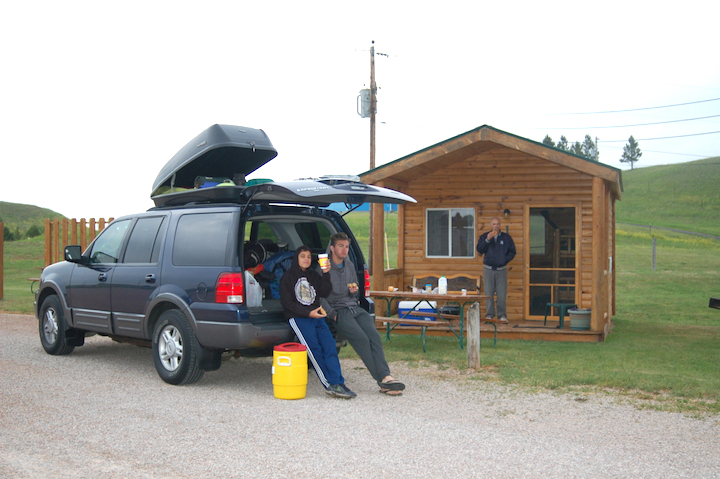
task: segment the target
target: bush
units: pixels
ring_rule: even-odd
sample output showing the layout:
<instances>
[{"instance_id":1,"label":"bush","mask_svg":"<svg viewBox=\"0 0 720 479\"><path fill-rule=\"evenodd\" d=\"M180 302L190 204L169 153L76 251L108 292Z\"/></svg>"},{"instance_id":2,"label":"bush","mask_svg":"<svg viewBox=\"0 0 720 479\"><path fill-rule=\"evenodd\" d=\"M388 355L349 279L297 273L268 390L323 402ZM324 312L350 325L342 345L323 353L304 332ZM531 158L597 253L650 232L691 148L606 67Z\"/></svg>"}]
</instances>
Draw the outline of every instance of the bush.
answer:
<instances>
[{"instance_id":1,"label":"bush","mask_svg":"<svg viewBox=\"0 0 720 479\"><path fill-rule=\"evenodd\" d=\"M16 239L15 235L12 231L8 226L4 226L4 240L7 241L15 241Z\"/></svg>"},{"instance_id":2,"label":"bush","mask_svg":"<svg viewBox=\"0 0 720 479\"><path fill-rule=\"evenodd\" d=\"M43 233L44 228L38 227L37 225L33 225L27 230L26 234L26 238L33 238L42 235Z\"/></svg>"}]
</instances>

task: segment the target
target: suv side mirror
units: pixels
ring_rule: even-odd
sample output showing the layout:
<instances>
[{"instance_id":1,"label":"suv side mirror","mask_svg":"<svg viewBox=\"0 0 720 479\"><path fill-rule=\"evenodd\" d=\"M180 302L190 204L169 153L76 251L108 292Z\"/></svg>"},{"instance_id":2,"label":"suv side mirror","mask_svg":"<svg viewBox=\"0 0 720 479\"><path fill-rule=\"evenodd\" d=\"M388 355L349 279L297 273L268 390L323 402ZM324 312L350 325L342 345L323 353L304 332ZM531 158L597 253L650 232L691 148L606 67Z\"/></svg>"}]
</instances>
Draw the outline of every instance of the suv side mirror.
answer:
<instances>
[{"instance_id":1,"label":"suv side mirror","mask_svg":"<svg viewBox=\"0 0 720 479\"><path fill-rule=\"evenodd\" d=\"M82 255L81 246L79 245L69 245L64 248L64 259L69 262L82 264L84 263Z\"/></svg>"}]
</instances>

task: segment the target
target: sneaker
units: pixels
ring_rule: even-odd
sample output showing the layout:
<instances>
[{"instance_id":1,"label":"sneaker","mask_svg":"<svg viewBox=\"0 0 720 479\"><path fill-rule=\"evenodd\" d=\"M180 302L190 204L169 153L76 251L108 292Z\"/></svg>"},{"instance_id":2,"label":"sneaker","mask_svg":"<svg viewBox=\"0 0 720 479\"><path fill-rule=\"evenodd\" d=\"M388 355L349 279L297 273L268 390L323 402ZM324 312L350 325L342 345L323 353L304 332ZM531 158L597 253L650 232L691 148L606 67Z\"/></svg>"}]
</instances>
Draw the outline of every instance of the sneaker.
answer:
<instances>
[{"instance_id":1,"label":"sneaker","mask_svg":"<svg viewBox=\"0 0 720 479\"><path fill-rule=\"evenodd\" d=\"M499 322L506 324L508 323L508 320L506 316L504 315L500 315L498 321L499 319Z\"/></svg>"},{"instance_id":2,"label":"sneaker","mask_svg":"<svg viewBox=\"0 0 720 479\"><path fill-rule=\"evenodd\" d=\"M347 399L351 398L356 397L356 393L355 393L350 390L343 384L334 384L336 385L331 385L326 389L325 393L334 397L343 398L347 398Z\"/></svg>"},{"instance_id":3,"label":"sneaker","mask_svg":"<svg viewBox=\"0 0 720 479\"><path fill-rule=\"evenodd\" d=\"M489 321L493 320L495 316L488 314L485 319Z\"/></svg>"},{"instance_id":4,"label":"sneaker","mask_svg":"<svg viewBox=\"0 0 720 479\"><path fill-rule=\"evenodd\" d=\"M353 398L357 396L358 395L345 386L345 384L341 384L340 386L344 391L347 396L347 398Z\"/></svg>"}]
</instances>

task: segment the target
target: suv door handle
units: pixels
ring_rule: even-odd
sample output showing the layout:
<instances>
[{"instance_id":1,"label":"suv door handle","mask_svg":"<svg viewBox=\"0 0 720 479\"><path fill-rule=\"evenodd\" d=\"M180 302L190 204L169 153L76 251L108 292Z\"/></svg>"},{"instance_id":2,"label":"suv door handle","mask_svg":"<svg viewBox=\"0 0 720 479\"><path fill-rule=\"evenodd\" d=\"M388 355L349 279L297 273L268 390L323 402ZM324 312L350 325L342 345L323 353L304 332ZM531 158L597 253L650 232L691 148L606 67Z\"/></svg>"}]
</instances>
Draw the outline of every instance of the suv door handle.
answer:
<instances>
[{"instance_id":1,"label":"suv door handle","mask_svg":"<svg viewBox=\"0 0 720 479\"><path fill-rule=\"evenodd\" d=\"M156 278L154 274L147 274L145 277L145 282L150 283L154 283L156 280Z\"/></svg>"},{"instance_id":2,"label":"suv door handle","mask_svg":"<svg viewBox=\"0 0 720 479\"><path fill-rule=\"evenodd\" d=\"M101 282L106 282L107 280L107 274L105 273L100 273L98 276L98 281Z\"/></svg>"}]
</instances>

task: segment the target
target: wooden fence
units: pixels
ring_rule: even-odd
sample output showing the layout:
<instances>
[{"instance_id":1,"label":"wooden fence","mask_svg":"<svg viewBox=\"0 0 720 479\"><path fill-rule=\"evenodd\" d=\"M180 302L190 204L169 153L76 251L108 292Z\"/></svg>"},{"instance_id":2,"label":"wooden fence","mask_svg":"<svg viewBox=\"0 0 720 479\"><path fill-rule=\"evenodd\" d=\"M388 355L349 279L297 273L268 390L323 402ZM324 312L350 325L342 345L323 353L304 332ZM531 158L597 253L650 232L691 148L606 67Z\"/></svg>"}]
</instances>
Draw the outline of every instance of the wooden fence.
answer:
<instances>
[{"instance_id":1,"label":"wooden fence","mask_svg":"<svg viewBox=\"0 0 720 479\"><path fill-rule=\"evenodd\" d=\"M103 218L98 219L92 218L88 219L82 218L80 220L74 219L45 219L45 266L64 260L64 250L65 246L79 244L83 252L94 239L114 218L105 219Z\"/></svg>"}]
</instances>

